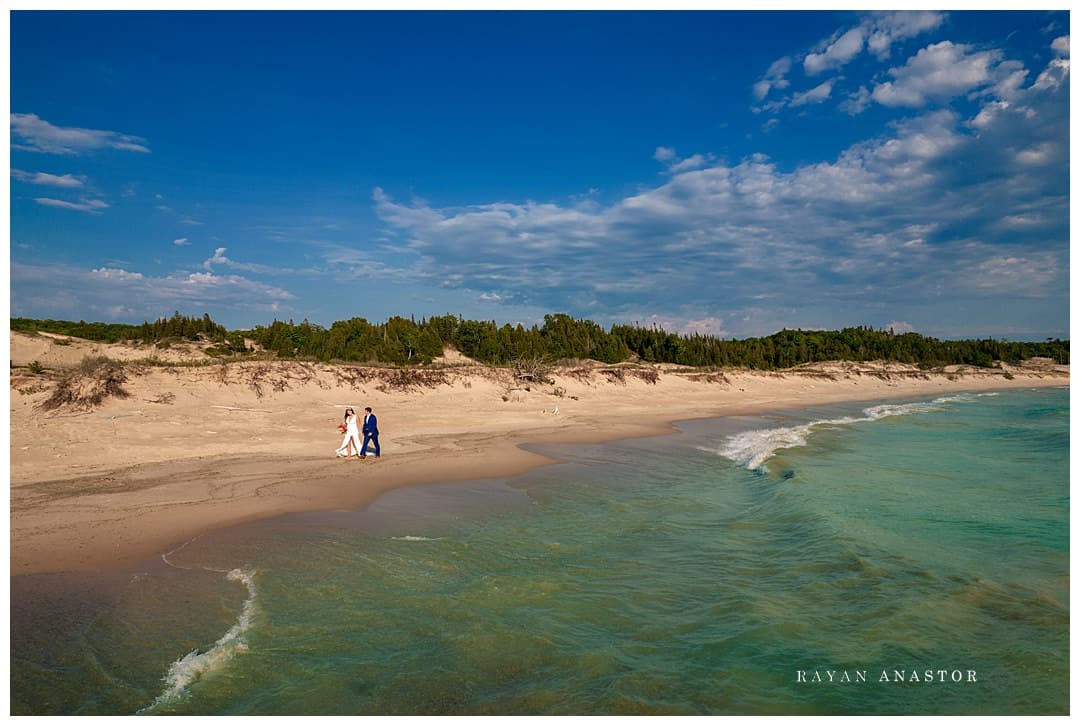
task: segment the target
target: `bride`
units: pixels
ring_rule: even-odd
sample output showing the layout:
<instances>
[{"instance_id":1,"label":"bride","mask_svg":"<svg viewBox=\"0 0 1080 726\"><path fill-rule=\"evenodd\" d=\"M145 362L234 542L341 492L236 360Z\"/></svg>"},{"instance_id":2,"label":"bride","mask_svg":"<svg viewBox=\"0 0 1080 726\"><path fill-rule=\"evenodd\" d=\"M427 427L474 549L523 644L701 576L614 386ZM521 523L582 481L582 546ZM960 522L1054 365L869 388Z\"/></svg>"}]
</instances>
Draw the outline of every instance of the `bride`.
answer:
<instances>
[{"instance_id":1,"label":"bride","mask_svg":"<svg viewBox=\"0 0 1080 726\"><path fill-rule=\"evenodd\" d=\"M341 444L336 453L339 458L343 457L347 458L351 455L350 450L355 451L355 455L359 458L359 453L361 449L358 424L358 419L352 407L345 408L345 425L344 437Z\"/></svg>"}]
</instances>

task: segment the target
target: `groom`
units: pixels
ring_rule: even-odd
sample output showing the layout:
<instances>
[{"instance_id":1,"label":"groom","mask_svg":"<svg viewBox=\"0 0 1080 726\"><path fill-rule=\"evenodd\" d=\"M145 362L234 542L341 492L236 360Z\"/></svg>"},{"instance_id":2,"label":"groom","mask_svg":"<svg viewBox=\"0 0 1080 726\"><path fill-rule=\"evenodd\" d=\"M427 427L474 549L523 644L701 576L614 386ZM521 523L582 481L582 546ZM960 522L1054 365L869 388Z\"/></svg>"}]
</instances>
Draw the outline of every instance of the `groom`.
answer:
<instances>
[{"instance_id":1,"label":"groom","mask_svg":"<svg viewBox=\"0 0 1080 726\"><path fill-rule=\"evenodd\" d=\"M374 454L376 458L380 457L380 448L378 436L377 418L372 412L371 407L366 407L362 427L362 432L364 435L364 440L360 452L360 458L365 458L369 440L374 443Z\"/></svg>"}]
</instances>

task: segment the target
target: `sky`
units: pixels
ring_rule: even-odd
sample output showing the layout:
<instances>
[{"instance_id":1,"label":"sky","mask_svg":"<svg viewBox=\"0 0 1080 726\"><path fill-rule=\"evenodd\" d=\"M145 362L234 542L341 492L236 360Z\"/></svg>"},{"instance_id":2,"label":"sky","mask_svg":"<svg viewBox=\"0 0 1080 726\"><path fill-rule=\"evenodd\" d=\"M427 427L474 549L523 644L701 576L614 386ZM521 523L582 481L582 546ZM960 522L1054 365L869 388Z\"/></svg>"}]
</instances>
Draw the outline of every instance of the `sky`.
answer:
<instances>
[{"instance_id":1,"label":"sky","mask_svg":"<svg viewBox=\"0 0 1080 726\"><path fill-rule=\"evenodd\" d=\"M1064 11L716 11L695 12L256 12L13 12L10 17L10 315L138 323L174 313L210 316L232 329L303 318L325 326L342 319L444 315L532 326L549 313L729 337L768 335L783 328L828 329L865 325L944 338L990 337L1023 340L1069 336L1069 17Z\"/></svg>"}]
</instances>

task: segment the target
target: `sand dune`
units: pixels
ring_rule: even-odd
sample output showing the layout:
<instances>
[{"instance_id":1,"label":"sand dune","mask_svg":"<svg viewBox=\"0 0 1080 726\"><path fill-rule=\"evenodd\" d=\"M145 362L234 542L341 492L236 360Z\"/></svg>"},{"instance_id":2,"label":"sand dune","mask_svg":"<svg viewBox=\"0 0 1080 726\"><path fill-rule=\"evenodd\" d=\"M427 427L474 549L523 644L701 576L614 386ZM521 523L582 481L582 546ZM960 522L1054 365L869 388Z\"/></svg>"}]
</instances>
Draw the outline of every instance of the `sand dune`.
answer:
<instances>
[{"instance_id":1,"label":"sand dune","mask_svg":"<svg viewBox=\"0 0 1080 726\"><path fill-rule=\"evenodd\" d=\"M55 336L11 334L11 573L16 574L131 565L208 530L288 512L362 506L387 489L412 483L469 479L518 473L548 460L517 447L521 442L604 440L669 432L671 421L845 401L860 401L997 388L1068 385L1068 368L1044 360L998 370L955 367L935 374L897 364L815 364L784 372L707 372L674 366L579 364L553 370L550 383L519 380L510 372L459 362L406 373L396 369L281 361L250 361L226 365L182 365L207 360L197 344L161 351L147 346L107 345ZM96 406L42 409L65 369L94 354L125 361L127 398L108 398ZM384 457L344 461L333 456L341 438L336 428L345 406L372 406L379 417Z\"/></svg>"}]
</instances>

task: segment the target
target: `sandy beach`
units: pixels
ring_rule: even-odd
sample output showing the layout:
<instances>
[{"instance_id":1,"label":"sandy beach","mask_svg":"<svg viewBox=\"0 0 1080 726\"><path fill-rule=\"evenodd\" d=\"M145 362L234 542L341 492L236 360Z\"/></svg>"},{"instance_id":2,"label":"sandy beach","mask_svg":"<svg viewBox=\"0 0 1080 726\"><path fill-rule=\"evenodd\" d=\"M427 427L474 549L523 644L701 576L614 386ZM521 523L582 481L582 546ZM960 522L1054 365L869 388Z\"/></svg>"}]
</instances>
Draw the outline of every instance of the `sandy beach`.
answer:
<instances>
[{"instance_id":1,"label":"sandy beach","mask_svg":"<svg viewBox=\"0 0 1080 726\"><path fill-rule=\"evenodd\" d=\"M136 564L210 530L293 512L362 507L387 490L404 485L513 475L551 461L518 447L525 442L586 442L669 433L674 421L843 402L940 395L949 392L1069 385L1068 367L1041 360L995 369L956 367L930 373L899 364L819 363L783 372L708 372L668 365L631 364L612 366L586 361L553 369L548 383L517 380L510 370L483 367L454 356L411 376L394 369L288 361L262 361L194 366L183 363L207 359L196 345L165 350L15 333L11 334L11 574L100 570ZM94 354L126 361L125 398L112 397L91 408L65 407L49 411L42 408L63 370ZM333 455L342 438L336 429L346 406L371 406L379 417L383 457L345 461ZM33 361L44 370L34 373L26 367Z\"/></svg>"}]
</instances>

